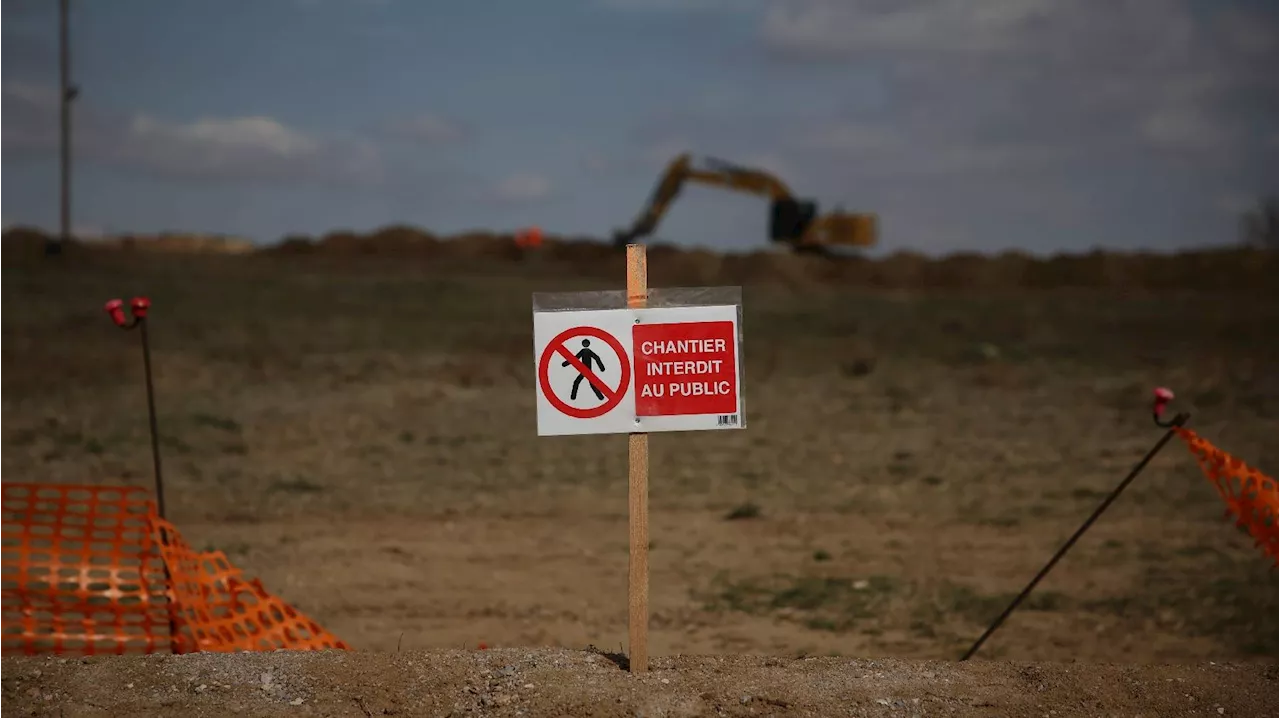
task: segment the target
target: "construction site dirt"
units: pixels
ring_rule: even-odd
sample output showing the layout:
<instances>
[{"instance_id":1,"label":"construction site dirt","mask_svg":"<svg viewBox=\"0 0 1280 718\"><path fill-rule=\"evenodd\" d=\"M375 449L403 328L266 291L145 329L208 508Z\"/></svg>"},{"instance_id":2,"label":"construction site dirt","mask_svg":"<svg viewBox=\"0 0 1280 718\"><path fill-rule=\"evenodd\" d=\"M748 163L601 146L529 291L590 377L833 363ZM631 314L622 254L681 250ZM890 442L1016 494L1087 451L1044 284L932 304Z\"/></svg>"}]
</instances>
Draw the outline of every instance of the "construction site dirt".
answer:
<instances>
[{"instance_id":1,"label":"construction site dirt","mask_svg":"<svg viewBox=\"0 0 1280 718\"><path fill-rule=\"evenodd\" d=\"M151 461L140 352L101 312L108 298L147 295L168 515L195 548L215 548L357 650L354 654L4 660L5 715L176 715L220 699L249 715L443 715L472 708L495 715L630 714L832 714L833 706L855 706L862 714L1047 715L1275 715L1278 600L1274 567L1224 515L1223 503L1180 441L1171 443L969 663L952 664L1162 433L1149 416L1152 387L1171 386L1197 433L1273 477L1278 463L1276 254L1241 250L1168 257L1113 256L853 260L652 250L650 286L743 285L746 431L669 433L651 437L651 674L631 677L608 662L627 642L627 453L625 437L537 437L530 293L622 288L623 258L609 247L550 239L533 255L496 236L456 246L442 240L352 238L286 242L262 252L136 251L139 243L78 244L52 260L36 250L31 236L6 236L3 293L3 472L7 481L151 485ZM278 677L279 695L261 687L264 674Z\"/></svg>"}]
</instances>

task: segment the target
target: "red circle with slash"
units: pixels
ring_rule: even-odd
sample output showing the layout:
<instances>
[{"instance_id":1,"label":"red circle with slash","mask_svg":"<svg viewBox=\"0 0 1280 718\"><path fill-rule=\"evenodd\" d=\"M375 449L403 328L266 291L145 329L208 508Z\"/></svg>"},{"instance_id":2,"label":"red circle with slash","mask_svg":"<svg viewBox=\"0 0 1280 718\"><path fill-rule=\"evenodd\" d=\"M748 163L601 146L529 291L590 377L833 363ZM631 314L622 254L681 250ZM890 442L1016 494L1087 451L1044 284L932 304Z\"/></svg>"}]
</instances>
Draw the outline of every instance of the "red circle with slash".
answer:
<instances>
[{"instance_id":1,"label":"red circle with slash","mask_svg":"<svg viewBox=\"0 0 1280 718\"><path fill-rule=\"evenodd\" d=\"M557 335L548 343L539 360L538 378L543 394L556 409L568 416L581 419L598 418L617 407L626 393L631 377L630 360L621 343L612 335L596 327L581 326L566 330ZM589 382L605 396L605 402L599 406L588 409L581 409L571 406L557 396L551 386L549 372L551 360L557 354L561 356ZM612 388L589 367L583 364L567 347L564 342L576 336L586 336L602 340L615 351L619 359L621 370L621 379L617 388Z\"/></svg>"}]
</instances>

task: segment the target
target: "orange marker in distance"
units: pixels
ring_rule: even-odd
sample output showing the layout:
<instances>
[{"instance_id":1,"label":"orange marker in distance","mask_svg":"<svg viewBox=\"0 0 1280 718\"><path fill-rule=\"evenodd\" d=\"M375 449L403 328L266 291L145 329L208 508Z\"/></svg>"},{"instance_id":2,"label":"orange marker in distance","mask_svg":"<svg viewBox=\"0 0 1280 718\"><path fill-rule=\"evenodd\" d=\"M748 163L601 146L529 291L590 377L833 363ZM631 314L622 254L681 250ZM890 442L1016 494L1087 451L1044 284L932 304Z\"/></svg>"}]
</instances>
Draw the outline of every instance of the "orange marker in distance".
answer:
<instances>
[{"instance_id":1,"label":"orange marker in distance","mask_svg":"<svg viewBox=\"0 0 1280 718\"><path fill-rule=\"evenodd\" d=\"M542 241L542 232L540 228L535 226L517 232L515 238L516 245L521 248L540 248Z\"/></svg>"}]
</instances>

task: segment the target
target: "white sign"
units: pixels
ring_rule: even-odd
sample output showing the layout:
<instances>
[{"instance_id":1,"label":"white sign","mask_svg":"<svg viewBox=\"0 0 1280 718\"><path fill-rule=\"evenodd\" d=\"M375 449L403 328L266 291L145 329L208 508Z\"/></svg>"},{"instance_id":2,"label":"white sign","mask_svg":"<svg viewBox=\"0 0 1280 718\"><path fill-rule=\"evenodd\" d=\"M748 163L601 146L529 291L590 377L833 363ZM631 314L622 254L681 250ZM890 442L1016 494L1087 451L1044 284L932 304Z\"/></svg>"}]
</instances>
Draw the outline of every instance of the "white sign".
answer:
<instances>
[{"instance_id":1,"label":"white sign","mask_svg":"<svg viewBox=\"0 0 1280 718\"><path fill-rule=\"evenodd\" d=\"M630 309L534 312L534 334L538 432L539 436L653 432L743 428L741 379L743 367L736 305Z\"/></svg>"}]
</instances>

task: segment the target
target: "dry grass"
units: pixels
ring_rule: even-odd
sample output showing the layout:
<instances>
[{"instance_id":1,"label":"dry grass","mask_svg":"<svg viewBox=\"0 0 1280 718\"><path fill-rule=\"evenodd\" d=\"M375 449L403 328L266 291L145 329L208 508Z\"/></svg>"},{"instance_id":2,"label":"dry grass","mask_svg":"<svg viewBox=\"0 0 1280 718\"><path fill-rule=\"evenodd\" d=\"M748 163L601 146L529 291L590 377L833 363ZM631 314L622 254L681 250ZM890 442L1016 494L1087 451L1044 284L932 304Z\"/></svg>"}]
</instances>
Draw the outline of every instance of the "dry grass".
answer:
<instances>
[{"instance_id":1,"label":"dry grass","mask_svg":"<svg viewBox=\"0 0 1280 718\"><path fill-rule=\"evenodd\" d=\"M618 645L625 640L626 538L624 445L619 437L536 438L529 293L618 287L621 271L569 274L560 261L493 262L487 238L467 258L443 254L427 259L329 252L207 256L75 250L55 262L17 252L5 256L3 292L3 469L8 480L147 484L150 470L137 338L113 328L100 308L108 297L152 297L156 376L171 515L194 545L234 547L236 562L356 647L391 650L465 645ZM753 652L955 658L1158 436L1145 411L1153 384L1174 386L1197 431L1272 474L1277 463L1277 315L1272 292L1138 294L1114 290L880 292L766 278L745 288L747 431L663 435L652 439L653 652ZM1274 658L1277 648L1275 573L1223 516L1219 500L1180 445L1171 445L985 649L984 655L1017 659L1139 661ZM737 259L700 256L700 276L720 280ZM679 273L656 252L651 277L661 287Z\"/></svg>"}]
</instances>

